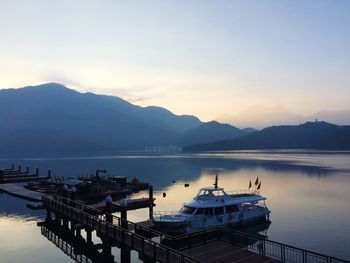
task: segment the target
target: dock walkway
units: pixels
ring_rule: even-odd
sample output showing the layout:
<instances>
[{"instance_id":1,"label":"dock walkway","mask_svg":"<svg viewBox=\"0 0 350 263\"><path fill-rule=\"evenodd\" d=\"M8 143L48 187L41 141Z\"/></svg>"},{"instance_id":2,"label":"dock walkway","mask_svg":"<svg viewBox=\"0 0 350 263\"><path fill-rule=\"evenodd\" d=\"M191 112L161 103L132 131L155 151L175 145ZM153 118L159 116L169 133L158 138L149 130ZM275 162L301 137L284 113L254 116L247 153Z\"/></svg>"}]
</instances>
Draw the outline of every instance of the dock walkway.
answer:
<instances>
[{"instance_id":1,"label":"dock walkway","mask_svg":"<svg viewBox=\"0 0 350 263\"><path fill-rule=\"evenodd\" d=\"M267 262L320 263L344 263L349 261L343 260L277 242L224 227L218 227L180 236L171 236L153 229L126 220L109 214L101 215L100 211L94 211L97 210L81 203L55 196L49 197L44 196L42 200L44 206L49 213L53 212L61 217L65 217L72 222L84 226L89 229L97 231L97 236L111 240L113 244L120 244L138 252L146 257L153 262L167 263L170 262L199 262L210 263L217 262L224 263Z\"/></svg>"},{"instance_id":2,"label":"dock walkway","mask_svg":"<svg viewBox=\"0 0 350 263\"><path fill-rule=\"evenodd\" d=\"M216 240L204 244L180 251L189 256L201 262L206 263L213 263L217 262L226 263L243 263L250 262L255 263L262 262L267 263L282 262L277 260L257 254L240 247L221 240Z\"/></svg>"},{"instance_id":3,"label":"dock walkway","mask_svg":"<svg viewBox=\"0 0 350 263\"><path fill-rule=\"evenodd\" d=\"M5 184L0 184L0 191L4 192L10 195L23 199L35 202L41 202L41 201L43 194L38 192L32 191L28 189L27 189L20 185L12 183L9 183Z\"/></svg>"}]
</instances>

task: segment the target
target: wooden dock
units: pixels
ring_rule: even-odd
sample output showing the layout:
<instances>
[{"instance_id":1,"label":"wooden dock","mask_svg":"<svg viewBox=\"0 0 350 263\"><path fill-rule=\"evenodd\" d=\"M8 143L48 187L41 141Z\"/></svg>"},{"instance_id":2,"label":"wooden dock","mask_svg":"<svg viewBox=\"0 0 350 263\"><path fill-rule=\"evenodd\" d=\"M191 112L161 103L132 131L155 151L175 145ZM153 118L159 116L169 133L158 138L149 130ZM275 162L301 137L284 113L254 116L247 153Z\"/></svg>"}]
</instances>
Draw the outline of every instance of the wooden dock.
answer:
<instances>
[{"instance_id":1,"label":"wooden dock","mask_svg":"<svg viewBox=\"0 0 350 263\"><path fill-rule=\"evenodd\" d=\"M0 191L4 192L12 196L27 200L34 202L41 202L41 201L43 194L41 193L29 190L20 185L12 183L9 183L5 184L0 184Z\"/></svg>"},{"instance_id":2,"label":"wooden dock","mask_svg":"<svg viewBox=\"0 0 350 263\"><path fill-rule=\"evenodd\" d=\"M202 245L197 246L185 249L180 251L189 256L201 262L206 263L216 263L214 262L229 263L237 262L246 263L250 262L254 263L263 262L268 263L280 262L282 261L277 260L257 254L240 247L221 240L215 240Z\"/></svg>"},{"instance_id":3,"label":"wooden dock","mask_svg":"<svg viewBox=\"0 0 350 263\"><path fill-rule=\"evenodd\" d=\"M43 203L48 213L54 212L60 218L65 218L74 222L73 226L78 225L79 229L86 229L91 232L95 230L100 238L109 244L110 246L115 245L137 251L147 262L202 262L209 263L218 262L222 263L255 262L297 262L304 263L308 262L327 263L345 263L346 261L273 241L257 236L244 233L231 229L220 227L213 229L209 229L194 233L177 236L171 236L153 229L149 228L145 225L134 223L107 213L102 217L99 212L93 212L95 209L81 203L53 196L54 197L43 197Z\"/></svg>"},{"instance_id":4,"label":"wooden dock","mask_svg":"<svg viewBox=\"0 0 350 263\"><path fill-rule=\"evenodd\" d=\"M182 262L194 263L199 262L180 252L144 237L112 223L112 217L106 216L106 220L101 219L96 215L86 212L88 208L80 203L72 203L69 205L54 199L44 196L42 200L43 203L48 212L54 212L60 216L58 217L68 217L69 220L73 220L77 224L85 225L85 228L91 229L97 232L98 236L102 236L104 240L108 239L108 242L121 244L128 247L131 250L135 250L153 261L157 261L162 263L175 262L181 263Z\"/></svg>"},{"instance_id":5,"label":"wooden dock","mask_svg":"<svg viewBox=\"0 0 350 263\"><path fill-rule=\"evenodd\" d=\"M30 173L29 168L28 166L25 171L22 171L22 169L20 165L18 169L14 169L14 165L13 164L11 168L4 169L0 169L0 184L13 183L28 182L33 181L37 181L49 179L51 175L51 171L49 170L47 176L39 176L39 170L37 167L35 173Z\"/></svg>"}]
</instances>

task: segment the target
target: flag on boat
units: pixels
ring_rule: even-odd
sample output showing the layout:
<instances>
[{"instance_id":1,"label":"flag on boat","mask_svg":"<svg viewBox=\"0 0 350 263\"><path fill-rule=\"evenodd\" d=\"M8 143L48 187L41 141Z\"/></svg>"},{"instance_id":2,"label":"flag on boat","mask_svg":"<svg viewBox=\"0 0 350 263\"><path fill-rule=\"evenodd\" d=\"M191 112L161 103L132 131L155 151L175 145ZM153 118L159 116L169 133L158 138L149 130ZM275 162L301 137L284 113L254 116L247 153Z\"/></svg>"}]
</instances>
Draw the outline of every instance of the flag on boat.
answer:
<instances>
[{"instance_id":1,"label":"flag on boat","mask_svg":"<svg viewBox=\"0 0 350 263\"><path fill-rule=\"evenodd\" d=\"M255 186L257 186L259 183L259 178L257 177L255 182Z\"/></svg>"},{"instance_id":2,"label":"flag on boat","mask_svg":"<svg viewBox=\"0 0 350 263\"><path fill-rule=\"evenodd\" d=\"M249 184L249 190L252 186L252 184L250 179Z\"/></svg>"},{"instance_id":3,"label":"flag on boat","mask_svg":"<svg viewBox=\"0 0 350 263\"><path fill-rule=\"evenodd\" d=\"M257 187L257 190L260 190L261 186L261 180Z\"/></svg>"}]
</instances>

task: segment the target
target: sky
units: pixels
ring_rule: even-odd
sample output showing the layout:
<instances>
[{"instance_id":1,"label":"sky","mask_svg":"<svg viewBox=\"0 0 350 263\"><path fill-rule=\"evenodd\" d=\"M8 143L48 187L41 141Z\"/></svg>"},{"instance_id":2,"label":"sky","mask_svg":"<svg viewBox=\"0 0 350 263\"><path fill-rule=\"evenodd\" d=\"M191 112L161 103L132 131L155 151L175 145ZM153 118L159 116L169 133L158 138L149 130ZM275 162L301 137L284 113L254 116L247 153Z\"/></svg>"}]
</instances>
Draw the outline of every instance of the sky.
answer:
<instances>
[{"instance_id":1,"label":"sky","mask_svg":"<svg viewBox=\"0 0 350 263\"><path fill-rule=\"evenodd\" d=\"M206 121L224 114L234 114L253 105L277 106L282 105L295 113L310 114L322 110L350 109L350 1L343 0L335 1L287 1L267 0L217 1L194 0L162 1L107 1L78 1L0 0L0 88L13 88L56 81L79 91L119 96L141 106L155 105L167 108L177 114L193 114Z\"/></svg>"}]
</instances>

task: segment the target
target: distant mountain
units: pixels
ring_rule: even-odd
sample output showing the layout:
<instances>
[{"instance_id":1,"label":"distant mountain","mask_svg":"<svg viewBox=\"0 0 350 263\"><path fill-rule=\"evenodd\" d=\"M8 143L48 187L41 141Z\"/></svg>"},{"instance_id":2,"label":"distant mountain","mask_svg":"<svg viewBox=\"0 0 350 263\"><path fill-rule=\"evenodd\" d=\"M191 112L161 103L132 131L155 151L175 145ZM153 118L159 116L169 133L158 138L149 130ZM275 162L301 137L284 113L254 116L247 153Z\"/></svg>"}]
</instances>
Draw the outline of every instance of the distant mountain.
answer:
<instances>
[{"instance_id":1,"label":"distant mountain","mask_svg":"<svg viewBox=\"0 0 350 263\"><path fill-rule=\"evenodd\" d=\"M36 86L30 86L18 89L12 89L0 90L0 153L74 153L125 150L134 150L143 149L148 146L166 146L175 145L182 134L188 130L198 126L202 123L199 119L193 116L178 116L161 107L139 107L117 97L97 95L90 93L79 93L55 82Z\"/></svg>"},{"instance_id":2,"label":"distant mountain","mask_svg":"<svg viewBox=\"0 0 350 263\"><path fill-rule=\"evenodd\" d=\"M320 121L325 121L339 125L344 125L350 123L350 109L345 110L327 111L321 111L310 115L306 115L296 114L291 112L283 106L270 107L259 105L255 105L244 110L235 115L224 114L217 118L218 121L230 124L239 127L252 127L260 129L271 126L276 125L297 125L309 121L313 121L317 119Z\"/></svg>"},{"instance_id":3,"label":"distant mountain","mask_svg":"<svg viewBox=\"0 0 350 263\"><path fill-rule=\"evenodd\" d=\"M222 124L215 121L204 123L196 127L189 130L184 134L180 140L180 146L184 146L192 144L206 143L218 140L228 139L232 139L240 137L249 133L249 131L244 131L237 128L228 124Z\"/></svg>"},{"instance_id":4,"label":"distant mountain","mask_svg":"<svg viewBox=\"0 0 350 263\"><path fill-rule=\"evenodd\" d=\"M264 149L314 149L337 150L350 150L350 126L341 126L332 124L325 122L307 122L300 125L287 125L270 127L233 140L223 140L205 144L192 145L183 148L183 150L187 152L192 151L205 151L228 150L241 150Z\"/></svg>"},{"instance_id":5,"label":"distant mountain","mask_svg":"<svg viewBox=\"0 0 350 263\"><path fill-rule=\"evenodd\" d=\"M253 127L259 129L274 125L295 124L299 124L305 122L305 118L303 115L295 114L291 112L282 106L270 107L259 105L255 105L244 110L235 115L223 115L217 118L218 121L228 123L242 128L245 127Z\"/></svg>"},{"instance_id":6,"label":"distant mountain","mask_svg":"<svg viewBox=\"0 0 350 263\"><path fill-rule=\"evenodd\" d=\"M346 110L330 111L321 111L314 114L306 117L309 120L313 120L317 119L319 120L326 121L340 125L345 125L350 123L350 109Z\"/></svg>"}]
</instances>

